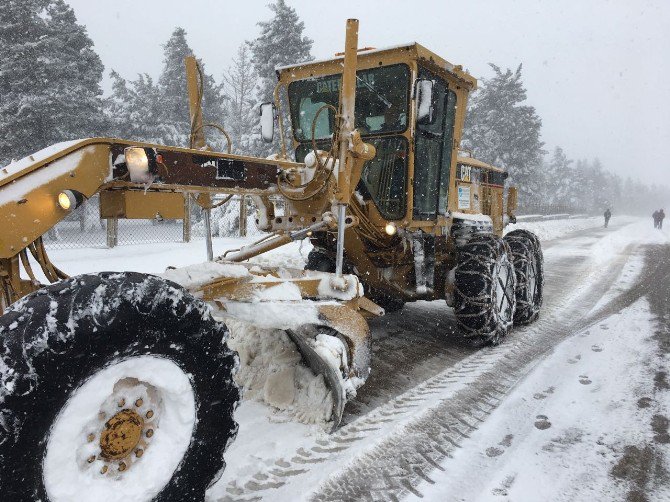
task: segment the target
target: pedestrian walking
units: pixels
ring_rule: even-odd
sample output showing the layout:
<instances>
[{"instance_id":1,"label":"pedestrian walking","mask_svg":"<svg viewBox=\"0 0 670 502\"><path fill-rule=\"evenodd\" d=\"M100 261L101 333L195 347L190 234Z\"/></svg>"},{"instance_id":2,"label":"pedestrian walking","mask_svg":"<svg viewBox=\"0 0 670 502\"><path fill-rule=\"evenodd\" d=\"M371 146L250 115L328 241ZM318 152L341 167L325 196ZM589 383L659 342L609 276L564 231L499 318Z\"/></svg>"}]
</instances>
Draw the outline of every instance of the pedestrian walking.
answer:
<instances>
[{"instance_id":1,"label":"pedestrian walking","mask_svg":"<svg viewBox=\"0 0 670 502\"><path fill-rule=\"evenodd\" d=\"M661 209L659 210L658 219L658 228L662 230L663 220L665 218L665 214L663 209Z\"/></svg>"},{"instance_id":2,"label":"pedestrian walking","mask_svg":"<svg viewBox=\"0 0 670 502\"><path fill-rule=\"evenodd\" d=\"M604 217L605 222L604 227L607 228L612 214L609 208L605 210Z\"/></svg>"},{"instance_id":3,"label":"pedestrian walking","mask_svg":"<svg viewBox=\"0 0 670 502\"><path fill-rule=\"evenodd\" d=\"M654 224L654 228L658 228L659 226L659 212L657 209L652 215L653 220Z\"/></svg>"}]
</instances>

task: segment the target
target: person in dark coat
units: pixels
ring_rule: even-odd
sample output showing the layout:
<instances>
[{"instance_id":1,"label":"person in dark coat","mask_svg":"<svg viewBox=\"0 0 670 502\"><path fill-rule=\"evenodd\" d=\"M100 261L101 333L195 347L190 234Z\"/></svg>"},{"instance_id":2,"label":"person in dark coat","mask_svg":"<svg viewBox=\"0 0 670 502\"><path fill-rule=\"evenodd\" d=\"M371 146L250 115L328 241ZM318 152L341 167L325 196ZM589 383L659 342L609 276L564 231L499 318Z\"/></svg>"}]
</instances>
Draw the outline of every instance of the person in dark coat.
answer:
<instances>
[{"instance_id":1,"label":"person in dark coat","mask_svg":"<svg viewBox=\"0 0 670 502\"><path fill-rule=\"evenodd\" d=\"M608 224L612 214L611 213L610 209L609 208L605 211L604 216L605 222L604 227L607 228L608 226Z\"/></svg>"},{"instance_id":2,"label":"person in dark coat","mask_svg":"<svg viewBox=\"0 0 670 502\"><path fill-rule=\"evenodd\" d=\"M652 215L653 220L654 224L654 228L658 228L659 226L659 212L657 209Z\"/></svg>"},{"instance_id":3,"label":"person in dark coat","mask_svg":"<svg viewBox=\"0 0 670 502\"><path fill-rule=\"evenodd\" d=\"M658 219L659 223L658 224L658 228L662 230L663 220L665 218L665 214L663 209L661 209L659 210Z\"/></svg>"}]
</instances>

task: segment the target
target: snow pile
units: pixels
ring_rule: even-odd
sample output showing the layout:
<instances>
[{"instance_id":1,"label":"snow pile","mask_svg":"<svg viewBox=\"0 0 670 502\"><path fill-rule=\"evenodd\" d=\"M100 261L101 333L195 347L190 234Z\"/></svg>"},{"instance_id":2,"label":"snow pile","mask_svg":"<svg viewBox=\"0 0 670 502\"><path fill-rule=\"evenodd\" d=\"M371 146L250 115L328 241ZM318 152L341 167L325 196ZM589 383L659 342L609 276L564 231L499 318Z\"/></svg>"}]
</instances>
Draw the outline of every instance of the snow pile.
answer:
<instances>
[{"instance_id":1,"label":"snow pile","mask_svg":"<svg viewBox=\"0 0 670 502\"><path fill-rule=\"evenodd\" d=\"M589 217L583 218L554 220L542 221L519 221L515 224L510 224L505 227L505 234L517 229L523 229L531 231L542 241L546 241L562 237L569 233L585 229L603 227L603 217Z\"/></svg>"},{"instance_id":2,"label":"snow pile","mask_svg":"<svg viewBox=\"0 0 670 502\"><path fill-rule=\"evenodd\" d=\"M303 364L301 355L285 331L277 329L264 329L252 324L240 320L227 318L226 323L231 333L228 343L229 347L238 352L240 360L240 368L234 379L243 390L245 399L252 399L265 402L281 412L276 416L285 419L295 419L304 423L325 423L331 419L333 408L333 397L322 375L316 375Z\"/></svg>"}]
</instances>

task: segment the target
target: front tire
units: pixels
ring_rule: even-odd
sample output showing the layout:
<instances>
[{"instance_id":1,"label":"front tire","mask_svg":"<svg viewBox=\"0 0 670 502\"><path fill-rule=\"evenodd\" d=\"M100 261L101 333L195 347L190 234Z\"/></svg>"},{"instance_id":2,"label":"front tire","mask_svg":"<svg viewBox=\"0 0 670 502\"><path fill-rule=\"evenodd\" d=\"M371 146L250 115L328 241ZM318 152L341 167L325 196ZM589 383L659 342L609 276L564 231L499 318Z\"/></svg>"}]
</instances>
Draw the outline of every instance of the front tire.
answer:
<instances>
[{"instance_id":1,"label":"front tire","mask_svg":"<svg viewBox=\"0 0 670 502\"><path fill-rule=\"evenodd\" d=\"M98 501L101 493L113 500L203 500L206 489L224 469L223 452L238 430L232 415L240 394L232 379L237 356L225 345L226 327L212 318L206 305L175 284L153 276L136 273L103 273L80 276L51 285L15 303L0 320L0 491L7 500L76 500L80 502Z\"/></svg>"},{"instance_id":2,"label":"front tire","mask_svg":"<svg viewBox=\"0 0 670 502\"><path fill-rule=\"evenodd\" d=\"M507 334L512 327L515 305L515 291L516 279L508 245L500 238L491 234L474 235L469 241L459 247L455 272L454 309L457 321L463 334L475 344L498 344Z\"/></svg>"},{"instance_id":3,"label":"front tire","mask_svg":"<svg viewBox=\"0 0 670 502\"><path fill-rule=\"evenodd\" d=\"M514 316L514 325L524 325L532 323L538 318L543 300L544 273L543 268L543 256L540 242L536 235L526 230L518 229L507 234L504 239L508 244L512 254L516 278L516 288L515 293L517 306Z\"/></svg>"}]
</instances>

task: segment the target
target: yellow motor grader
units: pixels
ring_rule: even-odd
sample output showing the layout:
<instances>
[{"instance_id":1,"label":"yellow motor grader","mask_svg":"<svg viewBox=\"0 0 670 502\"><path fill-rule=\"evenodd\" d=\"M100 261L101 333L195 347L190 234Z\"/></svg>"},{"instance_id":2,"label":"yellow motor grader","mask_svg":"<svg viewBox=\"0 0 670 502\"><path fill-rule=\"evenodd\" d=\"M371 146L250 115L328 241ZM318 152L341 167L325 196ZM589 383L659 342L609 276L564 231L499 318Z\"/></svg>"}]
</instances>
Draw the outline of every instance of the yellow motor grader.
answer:
<instances>
[{"instance_id":1,"label":"yellow motor grader","mask_svg":"<svg viewBox=\"0 0 670 502\"><path fill-rule=\"evenodd\" d=\"M275 102L261 105L261 134L272 142L278 125L282 151L267 160L214 151L207 146L204 129L220 125L202 123L201 78L195 58L186 58L192 129L189 149L108 138L86 139L55 145L0 169L0 442L0 493L9 500L110 500L110 492L125 500L199 500L224 468L223 453L238 431L233 415L241 389L301 418L338 425L346 402L365 381L371 369L370 335L366 319L415 300L447 300L464 335L476 343L498 343L514 325L535 321L542 301L542 255L537 237L519 229L502 236L507 221L514 221L516 189L505 186L506 172L458 151L468 94L477 87L475 78L418 44L382 49L357 49L358 21L348 20L344 53L329 61L315 61L278 69ZM261 240L215 258L208 239L208 263L168 270L162 276L108 271L69 278L50 261L41 237L92 195L99 194L101 218L184 218L185 197L195 198L204 209L207 228L214 194L251 196L257 209L256 225L267 234ZM305 270L259 267L248 259L302 238L313 243ZM279 112L281 92L288 98L289 129ZM285 202L281 214L274 205L278 196ZM274 350L277 356L268 363L266 350Z\"/></svg>"}]
</instances>

